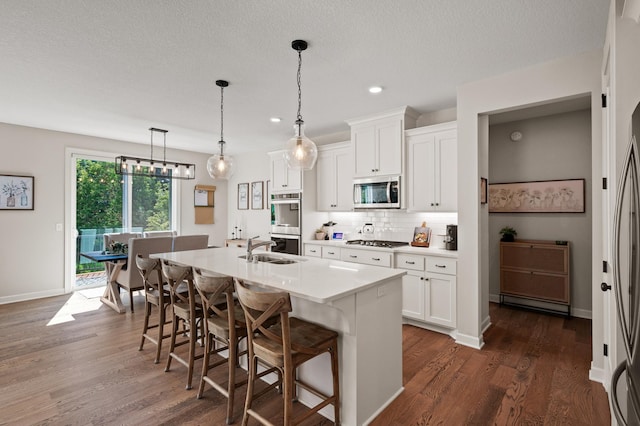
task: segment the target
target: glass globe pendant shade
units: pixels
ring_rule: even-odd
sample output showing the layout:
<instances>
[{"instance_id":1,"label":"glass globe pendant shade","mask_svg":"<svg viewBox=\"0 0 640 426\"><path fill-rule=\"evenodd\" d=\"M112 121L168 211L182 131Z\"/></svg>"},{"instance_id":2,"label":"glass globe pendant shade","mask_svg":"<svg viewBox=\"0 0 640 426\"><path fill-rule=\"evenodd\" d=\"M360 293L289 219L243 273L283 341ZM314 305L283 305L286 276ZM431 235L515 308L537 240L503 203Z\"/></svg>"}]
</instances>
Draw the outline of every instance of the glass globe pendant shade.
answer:
<instances>
[{"instance_id":1,"label":"glass globe pendant shade","mask_svg":"<svg viewBox=\"0 0 640 426\"><path fill-rule=\"evenodd\" d=\"M294 126L296 134L287 142L286 147L285 158L290 169L309 170L313 169L318 156L317 148L314 142L304 135L304 123L298 120Z\"/></svg>"},{"instance_id":2,"label":"glass globe pendant shade","mask_svg":"<svg viewBox=\"0 0 640 426\"><path fill-rule=\"evenodd\" d=\"M214 179L228 179L232 176L234 169L234 165L233 158L228 155L215 154L208 159L207 164L207 169L210 176Z\"/></svg>"}]
</instances>

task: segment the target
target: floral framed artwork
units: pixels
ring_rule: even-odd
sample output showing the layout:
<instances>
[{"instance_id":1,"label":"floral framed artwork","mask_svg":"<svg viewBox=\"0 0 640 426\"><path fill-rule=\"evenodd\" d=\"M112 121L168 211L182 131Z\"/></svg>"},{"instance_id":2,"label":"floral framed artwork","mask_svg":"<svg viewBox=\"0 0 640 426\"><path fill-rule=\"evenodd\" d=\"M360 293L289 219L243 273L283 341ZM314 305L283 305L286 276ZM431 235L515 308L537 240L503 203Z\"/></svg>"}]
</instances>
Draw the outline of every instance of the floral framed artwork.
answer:
<instances>
[{"instance_id":1,"label":"floral framed artwork","mask_svg":"<svg viewBox=\"0 0 640 426\"><path fill-rule=\"evenodd\" d=\"M252 209L260 210L263 209L263 181L256 182L251 182L251 200Z\"/></svg>"},{"instance_id":2,"label":"floral framed artwork","mask_svg":"<svg viewBox=\"0 0 640 426\"><path fill-rule=\"evenodd\" d=\"M571 179L569 180L558 180L523 182L489 184L489 213L585 213L585 179Z\"/></svg>"},{"instance_id":3,"label":"floral framed artwork","mask_svg":"<svg viewBox=\"0 0 640 426\"><path fill-rule=\"evenodd\" d=\"M0 175L0 210L34 210L34 176L29 176L5 175Z\"/></svg>"},{"instance_id":4,"label":"floral framed artwork","mask_svg":"<svg viewBox=\"0 0 640 426\"><path fill-rule=\"evenodd\" d=\"M249 210L249 183L238 183L238 198L237 196L238 207L237 205L238 210Z\"/></svg>"}]
</instances>

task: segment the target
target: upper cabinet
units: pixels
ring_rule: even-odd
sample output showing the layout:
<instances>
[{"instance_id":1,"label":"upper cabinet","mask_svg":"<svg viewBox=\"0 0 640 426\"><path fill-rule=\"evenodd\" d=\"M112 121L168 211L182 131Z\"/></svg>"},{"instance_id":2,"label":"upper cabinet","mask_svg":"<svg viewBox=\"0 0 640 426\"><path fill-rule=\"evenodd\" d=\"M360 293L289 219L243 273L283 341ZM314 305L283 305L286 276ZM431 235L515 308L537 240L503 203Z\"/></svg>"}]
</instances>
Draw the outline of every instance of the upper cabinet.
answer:
<instances>
[{"instance_id":1,"label":"upper cabinet","mask_svg":"<svg viewBox=\"0 0 640 426\"><path fill-rule=\"evenodd\" d=\"M409 106L372 116L353 119L347 121L351 128L351 141L354 169L354 177L365 177L389 175L402 175L404 171L403 163L404 151L404 129L415 127L417 115Z\"/></svg>"},{"instance_id":2,"label":"upper cabinet","mask_svg":"<svg viewBox=\"0 0 640 426\"><path fill-rule=\"evenodd\" d=\"M450 122L441 124L413 129L405 133L407 148L407 211L429 211L452 212L457 211L457 129L456 122Z\"/></svg>"},{"instance_id":3,"label":"upper cabinet","mask_svg":"<svg viewBox=\"0 0 640 426\"><path fill-rule=\"evenodd\" d=\"M351 148L349 142L343 142L319 147L318 159L316 164L317 170L317 210L322 211L353 211L352 185L353 173L353 165Z\"/></svg>"},{"instance_id":4,"label":"upper cabinet","mask_svg":"<svg viewBox=\"0 0 640 426\"><path fill-rule=\"evenodd\" d=\"M285 151L269 152L270 164L270 177L272 185L272 193L302 192L302 171L290 169L287 164L286 160L284 156Z\"/></svg>"}]
</instances>

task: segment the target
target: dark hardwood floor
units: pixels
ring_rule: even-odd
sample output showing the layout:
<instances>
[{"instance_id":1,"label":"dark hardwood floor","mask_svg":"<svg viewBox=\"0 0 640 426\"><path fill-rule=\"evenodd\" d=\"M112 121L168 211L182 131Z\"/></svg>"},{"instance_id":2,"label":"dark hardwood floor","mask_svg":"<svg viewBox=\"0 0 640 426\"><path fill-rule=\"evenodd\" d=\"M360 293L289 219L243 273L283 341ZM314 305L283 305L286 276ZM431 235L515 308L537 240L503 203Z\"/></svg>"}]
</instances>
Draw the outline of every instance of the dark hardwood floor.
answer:
<instances>
[{"instance_id":1,"label":"dark hardwood floor","mask_svg":"<svg viewBox=\"0 0 640 426\"><path fill-rule=\"evenodd\" d=\"M136 313L117 314L93 299L67 295L0 306L1 339L0 346L0 424L84 425L121 424L180 424L223 425L225 416L224 398L208 386L202 400L195 399L201 365L198 361L193 390L185 391L186 369L177 363L165 374L164 363L153 364L154 346L147 341L144 351L138 351L143 315L143 297L135 297ZM405 391L374 421L373 425L486 425L490 424L557 425L608 425L610 421L607 397L602 386L588 380L591 341L590 321L545 315L491 305L492 326L485 334L486 347L480 351L455 344L450 337L409 326L403 328L404 377ZM276 396L259 400L258 408L276 421L281 405ZM241 387L236 400L236 419L240 421L245 387ZM71 321L54 323L68 310L75 311ZM316 415L306 425L333 424ZM168 348L163 348L164 362Z\"/></svg>"}]
</instances>

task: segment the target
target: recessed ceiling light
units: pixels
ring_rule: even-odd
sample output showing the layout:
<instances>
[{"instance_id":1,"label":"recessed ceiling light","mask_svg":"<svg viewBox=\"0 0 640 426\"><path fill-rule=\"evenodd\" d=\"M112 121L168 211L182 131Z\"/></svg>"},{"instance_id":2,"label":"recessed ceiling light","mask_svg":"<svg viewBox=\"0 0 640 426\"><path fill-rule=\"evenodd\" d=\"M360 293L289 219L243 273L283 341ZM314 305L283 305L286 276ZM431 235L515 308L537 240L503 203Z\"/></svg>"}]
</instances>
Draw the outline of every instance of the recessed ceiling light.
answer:
<instances>
[{"instance_id":1,"label":"recessed ceiling light","mask_svg":"<svg viewBox=\"0 0 640 426\"><path fill-rule=\"evenodd\" d=\"M277 117L271 117L270 120L272 123L277 123L281 122L281 118Z\"/></svg>"},{"instance_id":2,"label":"recessed ceiling light","mask_svg":"<svg viewBox=\"0 0 640 426\"><path fill-rule=\"evenodd\" d=\"M379 93L383 90L382 87L378 86L373 86L369 88L369 92L373 94L375 94Z\"/></svg>"}]
</instances>

